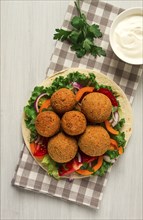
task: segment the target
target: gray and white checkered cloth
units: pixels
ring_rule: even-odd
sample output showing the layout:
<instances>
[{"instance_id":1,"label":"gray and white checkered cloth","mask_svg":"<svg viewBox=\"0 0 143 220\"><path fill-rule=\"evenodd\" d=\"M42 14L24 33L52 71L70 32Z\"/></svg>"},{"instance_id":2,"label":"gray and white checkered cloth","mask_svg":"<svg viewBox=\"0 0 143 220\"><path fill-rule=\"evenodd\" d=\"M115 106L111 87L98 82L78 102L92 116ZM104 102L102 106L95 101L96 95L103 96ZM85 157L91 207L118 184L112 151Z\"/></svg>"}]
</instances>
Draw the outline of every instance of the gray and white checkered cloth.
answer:
<instances>
[{"instance_id":1,"label":"gray and white checkered cloth","mask_svg":"<svg viewBox=\"0 0 143 220\"><path fill-rule=\"evenodd\" d=\"M78 67L92 69L97 69L115 81L123 90L129 99L132 104L132 102L138 85L139 79L142 73L142 66L129 65L121 61L113 52L109 44L109 32L112 22L117 15L124 10L111 5L107 3L96 0L84 0L81 5L81 9L87 16L88 21L91 23L96 23L100 25L100 28L103 33L103 37L97 40L97 44L104 48L106 52L106 57L99 57L95 58L91 55L85 56L80 59L76 57L75 52L71 51L69 43L63 42L57 42L54 52L51 58L51 62L47 72L47 76L51 75L63 69L73 67ZM62 199L71 201L79 204L88 206L94 208L99 209L99 202L102 198L103 190L106 184L109 172L103 177L94 176L94 177L87 178L75 180L71 182L67 180L60 180L58 181L51 177L47 175L45 171L40 167L38 165L34 160L27 149L28 148L24 145L19 162L17 166L15 174L12 183L15 186L21 187L25 189L37 192L46 194L50 196L54 196ZM74 6L74 2L73 1L69 4L62 28L70 29L70 21L74 14L76 16L76 10Z\"/></svg>"}]
</instances>

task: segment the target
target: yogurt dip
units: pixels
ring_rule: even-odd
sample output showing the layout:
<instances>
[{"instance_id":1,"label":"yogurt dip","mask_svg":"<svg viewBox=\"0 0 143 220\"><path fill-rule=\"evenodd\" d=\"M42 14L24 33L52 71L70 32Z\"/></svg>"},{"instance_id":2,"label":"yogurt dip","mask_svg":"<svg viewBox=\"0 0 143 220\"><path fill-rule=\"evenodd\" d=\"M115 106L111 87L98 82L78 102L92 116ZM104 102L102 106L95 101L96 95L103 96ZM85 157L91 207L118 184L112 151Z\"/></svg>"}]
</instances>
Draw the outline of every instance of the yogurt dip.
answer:
<instances>
[{"instance_id":1,"label":"yogurt dip","mask_svg":"<svg viewBox=\"0 0 143 220\"><path fill-rule=\"evenodd\" d=\"M141 59L143 54L143 17L139 15L132 15L134 16L130 16L125 19L118 24L114 31L113 36L115 46L120 52L123 55L128 58L133 59Z\"/></svg>"},{"instance_id":2,"label":"yogurt dip","mask_svg":"<svg viewBox=\"0 0 143 220\"><path fill-rule=\"evenodd\" d=\"M125 17L125 10L120 17L116 20L111 28L112 29L110 35L110 42L113 50L117 55L119 58L128 63L133 64L143 64L143 14L142 12L129 14Z\"/></svg>"}]
</instances>

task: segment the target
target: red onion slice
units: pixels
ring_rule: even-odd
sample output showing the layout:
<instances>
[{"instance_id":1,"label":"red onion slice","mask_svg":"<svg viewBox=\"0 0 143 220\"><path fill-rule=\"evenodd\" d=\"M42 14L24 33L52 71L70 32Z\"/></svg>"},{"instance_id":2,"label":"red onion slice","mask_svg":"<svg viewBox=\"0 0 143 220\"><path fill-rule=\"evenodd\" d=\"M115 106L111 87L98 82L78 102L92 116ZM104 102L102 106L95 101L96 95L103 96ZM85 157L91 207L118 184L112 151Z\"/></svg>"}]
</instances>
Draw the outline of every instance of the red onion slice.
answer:
<instances>
[{"instance_id":1,"label":"red onion slice","mask_svg":"<svg viewBox=\"0 0 143 220\"><path fill-rule=\"evenodd\" d=\"M35 143L39 143L39 142L41 138L41 136L39 134L37 138L35 141Z\"/></svg>"},{"instance_id":2,"label":"red onion slice","mask_svg":"<svg viewBox=\"0 0 143 220\"><path fill-rule=\"evenodd\" d=\"M82 88L83 86L80 84L76 82L73 82L72 84L74 88L78 89L78 90Z\"/></svg>"},{"instance_id":3,"label":"red onion slice","mask_svg":"<svg viewBox=\"0 0 143 220\"><path fill-rule=\"evenodd\" d=\"M36 99L34 103L34 107L37 113L39 112L38 103L40 99L41 98L46 95L48 94L45 93L43 93L39 95Z\"/></svg>"}]
</instances>

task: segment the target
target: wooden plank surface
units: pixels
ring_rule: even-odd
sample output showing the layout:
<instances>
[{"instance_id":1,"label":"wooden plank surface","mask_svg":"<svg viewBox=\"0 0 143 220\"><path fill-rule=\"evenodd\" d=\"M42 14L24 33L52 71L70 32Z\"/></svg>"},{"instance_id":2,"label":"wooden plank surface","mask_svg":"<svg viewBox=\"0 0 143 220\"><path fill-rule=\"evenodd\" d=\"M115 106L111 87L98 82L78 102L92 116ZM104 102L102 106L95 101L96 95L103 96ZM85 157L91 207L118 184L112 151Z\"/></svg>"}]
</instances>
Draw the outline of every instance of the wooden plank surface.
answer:
<instances>
[{"instance_id":1,"label":"wooden plank surface","mask_svg":"<svg viewBox=\"0 0 143 220\"><path fill-rule=\"evenodd\" d=\"M116 164L112 170L103 197L101 205L101 209L97 211L53 198L27 191L17 189L11 186L11 182L22 145L21 128L20 124L22 111L31 91L36 84L43 80L47 68L54 48L55 42L53 39L54 29L61 26L68 4L68 0L26 1L1 1L1 219L42 219L119 219L142 219L142 128L142 117L143 107L142 103L143 97L142 98L143 77L140 81L133 105L134 121L134 132L126 152ZM141 6L141 1L113 1L107 0L111 3L117 6L125 8L137 6Z\"/></svg>"}]
</instances>

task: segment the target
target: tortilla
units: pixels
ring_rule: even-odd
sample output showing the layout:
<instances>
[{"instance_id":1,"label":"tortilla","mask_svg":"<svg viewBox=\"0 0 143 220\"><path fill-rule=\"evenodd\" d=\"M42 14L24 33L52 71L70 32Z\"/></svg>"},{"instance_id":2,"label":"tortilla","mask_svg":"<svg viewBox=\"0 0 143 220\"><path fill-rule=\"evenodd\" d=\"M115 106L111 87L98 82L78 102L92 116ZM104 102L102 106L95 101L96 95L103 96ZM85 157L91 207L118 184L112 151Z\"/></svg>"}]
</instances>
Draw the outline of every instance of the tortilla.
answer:
<instances>
[{"instance_id":1,"label":"tortilla","mask_svg":"<svg viewBox=\"0 0 143 220\"><path fill-rule=\"evenodd\" d=\"M67 69L54 74L54 76L49 77L46 79L41 83L37 86L42 86L46 87L50 86L53 81L56 77L62 76L66 77L69 73L79 71L77 72L83 73L86 75L87 75L92 72L93 73L94 73L96 77L96 81L100 84L101 84L113 87L112 88L114 92L115 90L119 96L118 99L121 106L122 113L121 111L120 116L124 118L125 118L125 123L122 129L123 132L125 132L126 146L124 147L126 147L132 132L132 109L130 104L125 94L121 88L113 81L103 74L98 71L94 70L87 69L73 68L69 68L71 69ZM25 123L25 117L23 113L22 122L22 132L25 143L32 156L33 156L30 149L30 132ZM82 176L76 173L72 173L74 174L70 175L70 178L74 179L79 178L84 178L89 176ZM36 161L43 169L47 171L39 161L34 157L33 157ZM61 178L69 178L69 176L64 176Z\"/></svg>"}]
</instances>

